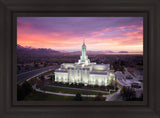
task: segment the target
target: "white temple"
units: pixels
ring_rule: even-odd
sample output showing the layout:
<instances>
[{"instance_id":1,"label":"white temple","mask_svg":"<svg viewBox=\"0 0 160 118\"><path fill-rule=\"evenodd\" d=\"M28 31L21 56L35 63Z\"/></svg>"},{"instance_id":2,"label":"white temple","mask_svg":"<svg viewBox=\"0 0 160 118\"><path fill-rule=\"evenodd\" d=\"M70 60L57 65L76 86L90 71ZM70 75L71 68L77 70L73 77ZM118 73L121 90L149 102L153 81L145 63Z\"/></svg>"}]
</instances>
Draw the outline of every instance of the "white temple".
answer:
<instances>
[{"instance_id":1,"label":"white temple","mask_svg":"<svg viewBox=\"0 0 160 118\"><path fill-rule=\"evenodd\" d=\"M91 63L86 54L86 46L83 38L82 53L80 57L80 58L77 63L63 63L60 68L55 70L55 81L57 82L70 83L68 84L74 83L78 83L76 84L83 83L85 85L90 85L107 86L111 81L115 80L115 76L114 74L110 72L110 64L101 64Z\"/></svg>"}]
</instances>

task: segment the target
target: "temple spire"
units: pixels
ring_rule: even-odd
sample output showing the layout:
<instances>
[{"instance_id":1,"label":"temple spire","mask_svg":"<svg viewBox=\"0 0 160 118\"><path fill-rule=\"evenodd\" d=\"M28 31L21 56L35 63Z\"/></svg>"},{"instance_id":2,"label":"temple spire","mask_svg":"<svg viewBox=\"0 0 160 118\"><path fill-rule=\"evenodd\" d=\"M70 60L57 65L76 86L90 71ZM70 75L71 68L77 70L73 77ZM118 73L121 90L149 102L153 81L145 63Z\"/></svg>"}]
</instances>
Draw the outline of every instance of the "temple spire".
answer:
<instances>
[{"instance_id":1,"label":"temple spire","mask_svg":"<svg viewBox=\"0 0 160 118\"><path fill-rule=\"evenodd\" d=\"M80 59L78 62L80 65L80 63L83 64L88 65L90 63L90 59L89 61L87 54L86 56L86 50L85 39L85 35L83 33L83 41L82 50L81 54Z\"/></svg>"},{"instance_id":2,"label":"temple spire","mask_svg":"<svg viewBox=\"0 0 160 118\"><path fill-rule=\"evenodd\" d=\"M83 34L83 44L85 44L85 34Z\"/></svg>"}]
</instances>

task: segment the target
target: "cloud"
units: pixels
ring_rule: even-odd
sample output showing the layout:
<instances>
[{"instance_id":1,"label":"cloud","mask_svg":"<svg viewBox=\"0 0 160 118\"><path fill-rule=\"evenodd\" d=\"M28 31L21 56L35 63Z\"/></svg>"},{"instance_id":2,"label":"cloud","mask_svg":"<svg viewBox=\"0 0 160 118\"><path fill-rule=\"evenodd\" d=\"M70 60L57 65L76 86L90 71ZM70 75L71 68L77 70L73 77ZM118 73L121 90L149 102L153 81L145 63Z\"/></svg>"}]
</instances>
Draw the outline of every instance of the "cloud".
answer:
<instances>
[{"instance_id":1,"label":"cloud","mask_svg":"<svg viewBox=\"0 0 160 118\"><path fill-rule=\"evenodd\" d=\"M23 46L29 46L38 48L39 47L57 49L70 50L68 49L76 50L80 50L81 48L82 43L83 39L83 34L85 34L86 43L87 45L87 49L92 50L120 50L133 51L131 50L143 51L143 20L142 18L128 17L126 18L120 17L103 17L67 17L48 17L44 18L40 17L35 18L33 17L21 17L16 21L18 21L17 26L17 43ZM141 45L137 48L134 49L132 48L137 46L135 45Z\"/></svg>"}]
</instances>

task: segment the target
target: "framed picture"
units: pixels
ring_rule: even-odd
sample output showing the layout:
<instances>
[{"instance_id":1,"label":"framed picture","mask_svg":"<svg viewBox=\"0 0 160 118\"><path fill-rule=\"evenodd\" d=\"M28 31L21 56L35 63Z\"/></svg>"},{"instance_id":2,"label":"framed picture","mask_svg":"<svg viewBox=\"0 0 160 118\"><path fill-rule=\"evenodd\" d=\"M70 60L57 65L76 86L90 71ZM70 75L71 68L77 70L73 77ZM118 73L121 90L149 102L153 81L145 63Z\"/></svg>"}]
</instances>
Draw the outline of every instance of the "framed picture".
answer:
<instances>
[{"instance_id":1,"label":"framed picture","mask_svg":"<svg viewBox=\"0 0 160 118\"><path fill-rule=\"evenodd\" d=\"M20 101L143 101L143 17L17 17L17 100ZM84 33L87 35L82 35Z\"/></svg>"},{"instance_id":2,"label":"framed picture","mask_svg":"<svg viewBox=\"0 0 160 118\"><path fill-rule=\"evenodd\" d=\"M159 81L158 76L159 56L158 52L159 36L159 17L158 15L160 2L156 1L152 1L148 0L148 2L138 1L134 2L128 1L125 4L124 1L116 1L116 3L105 1L89 1L84 2L80 1L51 1L45 2L40 0L39 2L33 1L9 1L0 1L0 15L2 16L1 23L1 41L0 45L1 49L1 69L0 73L1 87L1 116L4 117L53 117L106 117L106 115L110 117L159 117L160 109L159 102L158 85Z\"/></svg>"}]
</instances>

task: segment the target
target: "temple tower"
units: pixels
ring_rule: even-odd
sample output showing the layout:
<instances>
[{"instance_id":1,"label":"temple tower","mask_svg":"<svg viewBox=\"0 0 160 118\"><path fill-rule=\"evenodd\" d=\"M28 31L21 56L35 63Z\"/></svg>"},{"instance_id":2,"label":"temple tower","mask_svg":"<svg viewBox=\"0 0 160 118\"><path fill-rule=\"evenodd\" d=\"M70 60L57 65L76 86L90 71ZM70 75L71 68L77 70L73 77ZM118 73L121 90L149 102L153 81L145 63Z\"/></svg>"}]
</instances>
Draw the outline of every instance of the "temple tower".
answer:
<instances>
[{"instance_id":1,"label":"temple tower","mask_svg":"<svg viewBox=\"0 0 160 118\"><path fill-rule=\"evenodd\" d=\"M90 63L90 59L89 61L87 54L86 56L86 48L85 41L85 37L83 37L83 41L82 50L80 58L81 59L77 62L79 63L87 65Z\"/></svg>"}]
</instances>

